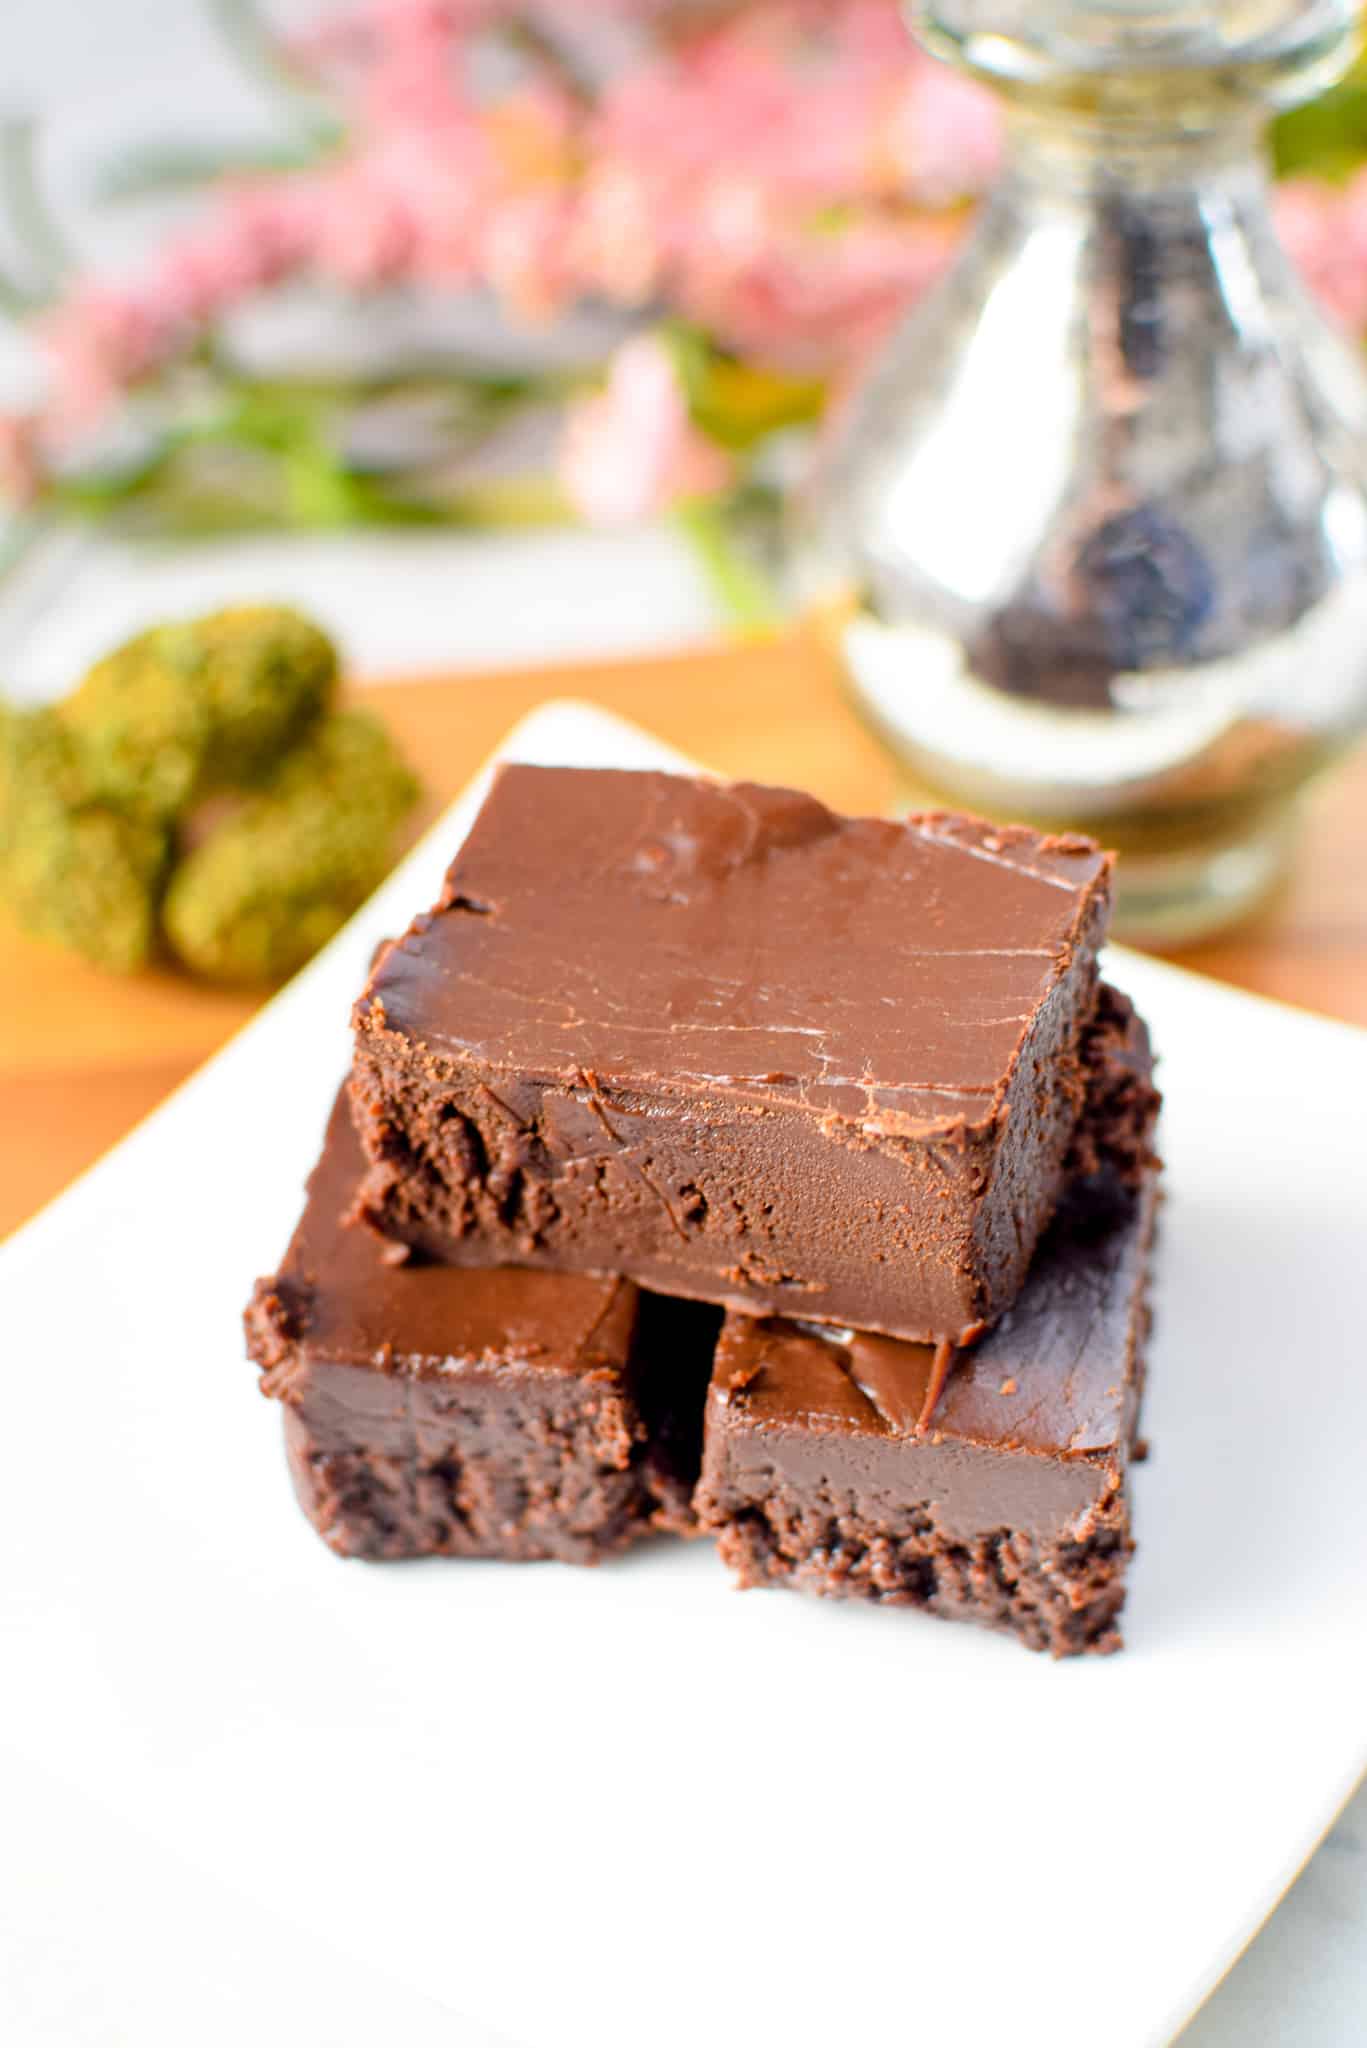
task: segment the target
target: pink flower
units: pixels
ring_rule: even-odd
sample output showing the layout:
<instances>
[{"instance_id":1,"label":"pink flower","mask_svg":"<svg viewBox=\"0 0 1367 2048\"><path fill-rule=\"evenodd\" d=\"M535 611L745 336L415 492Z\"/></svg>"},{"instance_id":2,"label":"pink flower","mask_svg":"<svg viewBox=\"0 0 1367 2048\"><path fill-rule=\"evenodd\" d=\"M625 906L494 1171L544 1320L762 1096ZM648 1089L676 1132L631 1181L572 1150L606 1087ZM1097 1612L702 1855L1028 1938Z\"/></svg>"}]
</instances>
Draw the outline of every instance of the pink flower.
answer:
<instances>
[{"instance_id":1,"label":"pink flower","mask_svg":"<svg viewBox=\"0 0 1367 2048\"><path fill-rule=\"evenodd\" d=\"M989 92L923 54L910 66L893 102L885 134L898 179L919 203L936 208L984 191L996 178L1002 155L1001 107Z\"/></svg>"},{"instance_id":2,"label":"pink flower","mask_svg":"<svg viewBox=\"0 0 1367 2048\"><path fill-rule=\"evenodd\" d=\"M625 163L590 165L580 191L570 232L570 261L584 288L624 305L643 305L662 288L665 251L660 230L662 223L647 182Z\"/></svg>"},{"instance_id":3,"label":"pink flower","mask_svg":"<svg viewBox=\"0 0 1367 2048\"><path fill-rule=\"evenodd\" d=\"M1358 332L1367 326L1367 170L1359 171L1345 187L1337 188L1309 179L1291 180L1279 187L1274 197L1275 218L1283 245L1314 295L1332 318L1348 330Z\"/></svg>"},{"instance_id":4,"label":"pink flower","mask_svg":"<svg viewBox=\"0 0 1367 2048\"><path fill-rule=\"evenodd\" d=\"M282 53L302 70L323 78L339 70L360 73L397 55L400 60L411 56L444 58L454 38L500 11L500 0L361 0L361 4L337 11L308 29L282 37Z\"/></svg>"},{"instance_id":5,"label":"pink flower","mask_svg":"<svg viewBox=\"0 0 1367 2048\"><path fill-rule=\"evenodd\" d=\"M77 291L43 321L40 329L52 371L48 421L57 439L69 439L96 422L122 392L159 366L174 350L179 338L173 313L144 294L90 284Z\"/></svg>"},{"instance_id":6,"label":"pink flower","mask_svg":"<svg viewBox=\"0 0 1367 2048\"><path fill-rule=\"evenodd\" d=\"M682 202L697 182L721 179L761 184L773 201L805 207L905 196L908 178L927 178L935 205L979 190L997 162L997 118L991 97L954 76L917 49L890 0L773 0L741 9L721 24L626 72L607 88L593 132L595 154L631 163Z\"/></svg>"},{"instance_id":7,"label":"pink flower","mask_svg":"<svg viewBox=\"0 0 1367 2048\"><path fill-rule=\"evenodd\" d=\"M606 388L571 407L561 453L560 478L576 510L591 524L608 527L630 524L660 513L687 499L713 495L725 488L731 477L730 459L693 426L672 356L657 336L640 335L623 344L612 360Z\"/></svg>"},{"instance_id":8,"label":"pink flower","mask_svg":"<svg viewBox=\"0 0 1367 2048\"><path fill-rule=\"evenodd\" d=\"M311 253L313 268L347 288L361 290L393 280L405 271L417 246L419 231L411 204L382 158L359 157L341 165L317 182L316 238Z\"/></svg>"},{"instance_id":9,"label":"pink flower","mask_svg":"<svg viewBox=\"0 0 1367 2048\"><path fill-rule=\"evenodd\" d=\"M343 125L337 148L308 169L222 185L196 226L167 243L144 281L126 290L81 289L48 320L54 395L39 438L54 445L89 426L132 385L163 367L250 295L301 276L360 292L394 283L439 290L485 287L522 318L547 319L572 301L600 297L633 313L670 304L734 349L822 376L842 372L939 273L963 225L962 207L994 174L1001 141L994 102L928 59L907 35L897 0L747 0L464 0L354 0L282 47L335 103ZM614 362L606 390L577 408L566 443L566 479L592 516L623 518L725 480L729 462L694 430L665 349L644 341ZM1310 187L1284 195L1285 229L1315 287L1345 321L1367 325L1367 185L1337 196ZM616 17L616 29L578 45L590 83L554 53Z\"/></svg>"},{"instance_id":10,"label":"pink flower","mask_svg":"<svg viewBox=\"0 0 1367 2048\"><path fill-rule=\"evenodd\" d=\"M267 182L263 180L227 189L212 214L198 227L173 239L149 280L148 293L173 323L206 324L254 293L291 276L311 255L317 235L316 191L310 180L294 178Z\"/></svg>"},{"instance_id":11,"label":"pink flower","mask_svg":"<svg viewBox=\"0 0 1367 2048\"><path fill-rule=\"evenodd\" d=\"M225 185L198 226L173 238L140 287L79 290L46 324L53 365L51 438L69 438L249 296L294 276L316 276L357 292L399 280L446 289L486 285L523 317L544 319L572 300L596 294L631 309L670 300L733 346L823 370L867 347L900 307L939 272L953 229L908 210L907 184L938 202L977 188L995 161L996 127L981 98L917 52L892 0L766 0L697 22L685 12L661 35L642 29L636 57L586 99L518 29L527 21L527 0L363 0L290 49L336 95L349 123L345 148L313 169ZM590 420L631 403L663 433L663 390L628 356ZM1320 237L1321 289L1349 298L1357 271ZM594 0L602 16L660 16L660 0Z\"/></svg>"},{"instance_id":12,"label":"pink flower","mask_svg":"<svg viewBox=\"0 0 1367 2048\"><path fill-rule=\"evenodd\" d=\"M925 218L896 224L872 221L831 238L828 244L813 252L809 236L776 236L754 260L727 270L715 264L713 250L704 242L683 266L678 298L693 320L726 340L734 348L798 370L825 371L868 354L907 307L940 277L961 231L956 223Z\"/></svg>"},{"instance_id":13,"label":"pink flower","mask_svg":"<svg viewBox=\"0 0 1367 2048\"><path fill-rule=\"evenodd\" d=\"M650 294L672 300L731 345L818 367L866 348L904 306L938 274L961 223L911 213L909 192L940 207L979 189L995 168L1001 143L992 99L956 78L915 48L890 0L767 0L659 53L607 87L590 132L591 158L576 218L574 261L585 283L639 305Z\"/></svg>"},{"instance_id":14,"label":"pink flower","mask_svg":"<svg viewBox=\"0 0 1367 2048\"><path fill-rule=\"evenodd\" d=\"M569 206L559 191L539 188L512 195L491 209L479 236L479 267L493 290L515 313L531 323L548 321L574 297L576 282L568 264Z\"/></svg>"}]
</instances>

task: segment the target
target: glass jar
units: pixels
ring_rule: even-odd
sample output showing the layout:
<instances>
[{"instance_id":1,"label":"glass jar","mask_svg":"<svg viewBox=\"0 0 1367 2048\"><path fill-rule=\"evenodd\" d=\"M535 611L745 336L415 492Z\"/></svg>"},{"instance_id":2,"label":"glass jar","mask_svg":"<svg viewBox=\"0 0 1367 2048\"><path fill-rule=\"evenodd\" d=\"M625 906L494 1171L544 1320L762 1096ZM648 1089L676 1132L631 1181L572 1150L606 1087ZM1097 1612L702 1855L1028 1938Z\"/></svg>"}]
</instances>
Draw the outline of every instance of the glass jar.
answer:
<instances>
[{"instance_id":1,"label":"glass jar","mask_svg":"<svg viewBox=\"0 0 1367 2048\"><path fill-rule=\"evenodd\" d=\"M1357 9L1345 4L1041 4L943 0L917 19L926 41L999 88L1007 106L1008 164L947 277L915 310L829 430L792 516L798 596L838 649L855 702L904 764L908 798L1089 831L1121 851L1117 928L1133 937L1172 941L1206 932L1243 911L1281 871L1305 787L1367 720L1367 385L1356 354L1315 309L1280 248L1271 215L1261 129L1271 111L1326 86L1350 61Z\"/></svg>"}]
</instances>

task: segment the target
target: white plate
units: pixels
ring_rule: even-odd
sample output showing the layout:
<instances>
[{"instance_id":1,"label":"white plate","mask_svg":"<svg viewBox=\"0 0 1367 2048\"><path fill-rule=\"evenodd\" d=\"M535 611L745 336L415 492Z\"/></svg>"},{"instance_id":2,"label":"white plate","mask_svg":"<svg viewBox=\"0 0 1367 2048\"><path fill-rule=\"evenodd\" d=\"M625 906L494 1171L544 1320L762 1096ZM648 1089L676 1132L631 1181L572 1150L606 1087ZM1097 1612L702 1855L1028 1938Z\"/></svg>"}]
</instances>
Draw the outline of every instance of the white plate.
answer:
<instances>
[{"instance_id":1,"label":"white plate","mask_svg":"<svg viewBox=\"0 0 1367 2048\"><path fill-rule=\"evenodd\" d=\"M208 1901L241 1896L343 1970L363 1968L537 2048L673 2048L674 2043L1143 2045L1168 2039L1268 1912L1367 1765L1367 1377L1353 1304L1367 1246L1367 1040L1126 954L1110 965L1149 1017L1163 1061L1170 1174L1147 1423L1155 1457L1136 1477L1139 1541L1121 1657L1056 1666L1005 1641L921 1617L777 1596L736 1597L708 1548L660 1548L598 1571L444 1564L342 1566L308 1532L289 1496L274 1410L256 1398L237 1323L251 1280L282 1252L348 1045L347 1013L374 941L428 902L477 800L469 795L349 929L204 1071L0 1254L7 1355L0 1640L22 1648L0 1690L0 1725L21 1770L148 1838ZM550 762L647 765L671 758L634 730L568 704L542 710L513 736L514 752ZM175 1979L139 1880L104 1899L101 1927Z\"/></svg>"}]
</instances>

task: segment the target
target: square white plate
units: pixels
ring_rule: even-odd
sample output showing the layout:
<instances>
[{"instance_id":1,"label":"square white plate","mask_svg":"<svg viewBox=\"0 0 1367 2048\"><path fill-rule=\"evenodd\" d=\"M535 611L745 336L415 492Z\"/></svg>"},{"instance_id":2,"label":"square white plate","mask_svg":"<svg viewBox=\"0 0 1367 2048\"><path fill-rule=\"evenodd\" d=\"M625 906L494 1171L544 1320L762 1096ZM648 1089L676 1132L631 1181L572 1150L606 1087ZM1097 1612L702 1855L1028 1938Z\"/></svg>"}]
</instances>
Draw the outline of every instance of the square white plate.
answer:
<instances>
[{"instance_id":1,"label":"square white plate","mask_svg":"<svg viewBox=\"0 0 1367 2048\"><path fill-rule=\"evenodd\" d=\"M675 2048L676 2043L1141 2045L1168 2040L1270 1909L1367 1765L1367 1373L1353 1304L1367 1246L1367 1039L1126 954L1109 968L1148 1015L1163 1061L1169 1177L1147 1421L1155 1456L1135 1477L1139 1542L1121 1657L1056 1666L995 1638L921 1617L779 1596L737 1598L707 1546L657 1548L597 1571L448 1564L343 1566L310 1534L289 1496L275 1411L256 1399L237 1321L252 1280L282 1253L348 1047L347 1012L375 941L429 902L478 799L472 790L339 939L206 1069L0 1253L7 1360L0 1637L9 1647L0 1714L30 1845L51 1784L73 1845L86 1809L142 1846L125 1886L71 1870L74 1910L98 1895L102 1937L184 1991L187 2025L202 1967L163 1926L145 1869L149 1844L207 1913L235 1898L313 1960L438 2005L538 2048ZM552 763L652 765L672 758L640 732L565 704L526 721L508 750ZM286 2039L325 2039L295 2015Z\"/></svg>"}]
</instances>

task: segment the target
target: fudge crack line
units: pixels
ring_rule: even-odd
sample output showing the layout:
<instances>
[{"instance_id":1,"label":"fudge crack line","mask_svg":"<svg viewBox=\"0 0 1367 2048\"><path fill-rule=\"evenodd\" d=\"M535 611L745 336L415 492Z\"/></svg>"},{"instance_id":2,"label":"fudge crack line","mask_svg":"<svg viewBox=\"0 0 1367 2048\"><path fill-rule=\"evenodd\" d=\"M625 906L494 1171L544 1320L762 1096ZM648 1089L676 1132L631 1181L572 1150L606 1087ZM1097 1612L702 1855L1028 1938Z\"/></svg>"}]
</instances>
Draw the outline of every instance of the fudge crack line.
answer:
<instances>
[{"instance_id":1,"label":"fudge crack line","mask_svg":"<svg viewBox=\"0 0 1367 2048\"><path fill-rule=\"evenodd\" d=\"M936 819L932 816L918 821L926 837L938 843L951 846L957 851L1014 874L1027 873L1032 879L1070 893L1074 886L1067 878L1052 874L1047 870L1034 865L1022 856L1016 859L1005 858L1001 851L982 842L970 844L951 832L936 829ZM1080 840L1070 847L1065 839L1059 843L1068 851L1081 851L1087 842Z\"/></svg>"},{"instance_id":2,"label":"fudge crack line","mask_svg":"<svg viewBox=\"0 0 1367 2048\"><path fill-rule=\"evenodd\" d=\"M614 1152L638 1177L663 1210L677 1236L687 1244L689 1235L663 1191L657 1187L636 1157L635 1148L628 1145L610 1122L599 1092L596 1077L585 1070L579 1069L579 1084L586 1092L588 1106L613 1144Z\"/></svg>"},{"instance_id":3,"label":"fudge crack line","mask_svg":"<svg viewBox=\"0 0 1367 2048\"><path fill-rule=\"evenodd\" d=\"M1035 879L1049 886L1068 891L1071 886L1064 878L1053 876L1042 870L1027 866L1023 862L1009 860L981 846L970 846L945 834L939 834L932 831L928 835L954 847L971 858L979 860L1012 873L1027 872Z\"/></svg>"},{"instance_id":4,"label":"fudge crack line","mask_svg":"<svg viewBox=\"0 0 1367 2048\"><path fill-rule=\"evenodd\" d=\"M464 968L461 979L473 986L485 989L492 995L505 1000L522 1003L531 1009L550 1012L562 1006L572 1010L574 1005L564 1003L564 998L538 996L530 991L497 981ZM560 1021L559 1029L569 1029L581 1027L585 1020L581 1017L573 1015Z\"/></svg>"},{"instance_id":5,"label":"fudge crack line","mask_svg":"<svg viewBox=\"0 0 1367 2048\"><path fill-rule=\"evenodd\" d=\"M522 1118L487 1082L481 1081L476 1084L479 1092L503 1114L521 1135L533 1135L536 1130L535 1123Z\"/></svg>"}]
</instances>

